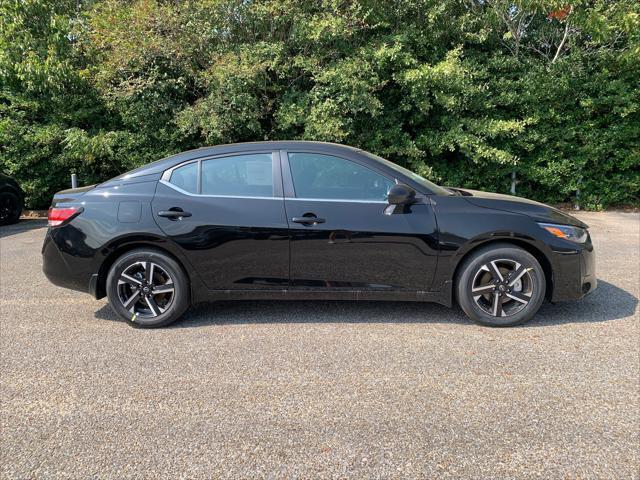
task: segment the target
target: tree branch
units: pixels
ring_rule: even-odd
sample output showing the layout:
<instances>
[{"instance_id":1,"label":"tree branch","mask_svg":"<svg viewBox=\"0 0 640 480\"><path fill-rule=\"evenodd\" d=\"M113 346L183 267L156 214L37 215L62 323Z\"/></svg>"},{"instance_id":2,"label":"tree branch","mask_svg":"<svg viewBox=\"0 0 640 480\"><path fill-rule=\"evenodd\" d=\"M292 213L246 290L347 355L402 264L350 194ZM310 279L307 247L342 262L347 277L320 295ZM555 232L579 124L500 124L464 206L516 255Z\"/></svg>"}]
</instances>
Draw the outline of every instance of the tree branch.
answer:
<instances>
[{"instance_id":1,"label":"tree branch","mask_svg":"<svg viewBox=\"0 0 640 480\"><path fill-rule=\"evenodd\" d=\"M558 58L561 51L564 46L566 41L568 37L569 29L569 21L567 20L565 25L565 29L563 37L561 41L551 62L551 64L555 63L555 62Z\"/></svg>"}]
</instances>

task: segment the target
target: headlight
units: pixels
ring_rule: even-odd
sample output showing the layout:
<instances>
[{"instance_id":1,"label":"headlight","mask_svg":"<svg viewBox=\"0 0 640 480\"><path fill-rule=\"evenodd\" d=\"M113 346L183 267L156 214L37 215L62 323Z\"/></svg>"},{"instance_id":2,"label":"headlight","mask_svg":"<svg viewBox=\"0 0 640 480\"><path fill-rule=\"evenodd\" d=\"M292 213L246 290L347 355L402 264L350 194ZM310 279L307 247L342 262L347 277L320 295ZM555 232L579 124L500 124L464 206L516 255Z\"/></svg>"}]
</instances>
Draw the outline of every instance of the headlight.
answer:
<instances>
[{"instance_id":1,"label":"headlight","mask_svg":"<svg viewBox=\"0 0 640 480\"><path fill-rule=\"evenodd\" d=\"M588 238L588 233L586 229L579 227L566 225L542 223L539 223L539 225L553 235L557 237L569 240L578 243L585 243Z\"/></svg>"}]
</instances>

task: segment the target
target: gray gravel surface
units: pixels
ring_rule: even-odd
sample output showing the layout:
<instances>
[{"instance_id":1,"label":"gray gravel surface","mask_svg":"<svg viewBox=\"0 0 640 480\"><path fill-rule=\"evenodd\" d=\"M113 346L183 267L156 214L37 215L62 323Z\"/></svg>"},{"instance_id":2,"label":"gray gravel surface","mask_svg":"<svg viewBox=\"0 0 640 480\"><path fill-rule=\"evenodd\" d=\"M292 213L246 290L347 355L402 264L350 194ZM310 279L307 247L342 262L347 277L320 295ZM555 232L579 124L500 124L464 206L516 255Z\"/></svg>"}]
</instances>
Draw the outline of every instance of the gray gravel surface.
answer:
<instances>
[{"instance_id":1,"label":"gray gravel surface","mask_svg":"<svg viewBox=\"0 0 640 480\"><path fill-rule=\"evenodd\" d=\"M639 478L640 344L637 308L640 256L640 215L614 212L577 215L591 225L598 256L599 289L581 302L544 306L534 321L518 328L492 329L471 324L460 311L429 304L310 302L227 302L196 308L171 329L135 330L116 318L104 300L51 286L41 272L40 248L45 231L42 221L27 221L0 229L0 373L0 478L449 478Z\"/></svg>"}]
</instances>

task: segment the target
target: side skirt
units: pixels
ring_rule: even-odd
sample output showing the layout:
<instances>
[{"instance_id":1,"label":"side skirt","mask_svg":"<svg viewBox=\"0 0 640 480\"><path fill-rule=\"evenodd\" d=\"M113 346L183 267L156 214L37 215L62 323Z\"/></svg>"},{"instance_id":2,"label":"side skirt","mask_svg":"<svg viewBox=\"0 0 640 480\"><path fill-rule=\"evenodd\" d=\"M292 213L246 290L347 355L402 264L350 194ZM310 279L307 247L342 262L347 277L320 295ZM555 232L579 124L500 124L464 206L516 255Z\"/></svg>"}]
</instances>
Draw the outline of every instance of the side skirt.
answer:
<instances>
[{"instance_id":1,"label":"side skirt","mask_svg":"<svg viewBox=\"0 0 640 480\"><path fill-rule=\"evenodd\" d=\"M197 302L203 302L215 300L338 300L361 301L404 301L437 303L448 307L452 306L451 288L445 288L444 291L437 292L429 291L383 291L361 290L316 290L294 289L279 289L261 290L257 289L247 290L209 290L198 296Z\"/></svg>"}]
</instances>

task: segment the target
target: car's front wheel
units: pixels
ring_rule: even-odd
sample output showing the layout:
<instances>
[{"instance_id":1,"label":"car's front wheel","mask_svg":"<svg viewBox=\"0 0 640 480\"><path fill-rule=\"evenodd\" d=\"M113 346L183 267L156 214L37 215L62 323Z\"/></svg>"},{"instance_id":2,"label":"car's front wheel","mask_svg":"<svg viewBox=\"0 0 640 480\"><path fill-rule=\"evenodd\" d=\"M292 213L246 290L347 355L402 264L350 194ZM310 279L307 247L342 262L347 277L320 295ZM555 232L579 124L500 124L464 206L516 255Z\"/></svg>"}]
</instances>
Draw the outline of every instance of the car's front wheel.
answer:
<instances>
[{"instance_id":1,"label":"car's front wheel","mask_svg":"<svg viewBox=\"0 0 640 480\"><path fill-rule=\"evenodd\" d=\"M456 285L458 302L462 309L472 319L487 326L511 326L523 323L531 319L539 309L545 297L546 282L544 271L536 258L524 249L508 244L493 244L475 251L461 265Z\"/></svg>"},{"instance_id":2,"label":"car's front wheel","mask_svg":"<svg viewBox=\"0 0 640 480\"><path fill-rule=\"evenodd\" d=\"M181 267L172 257L158 250L148 249L136 249L126 253L116 260L111 267L107 279L107 294L110 305L118 315L125 319L133 326L150 328L165 326L177 320L188 308L190 304L189 284L187 276Z\"/></svg>"}]
</instances>

